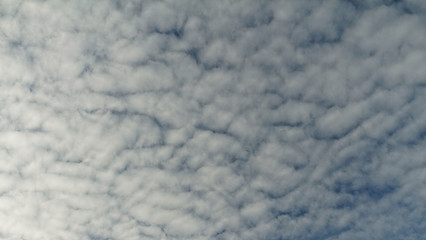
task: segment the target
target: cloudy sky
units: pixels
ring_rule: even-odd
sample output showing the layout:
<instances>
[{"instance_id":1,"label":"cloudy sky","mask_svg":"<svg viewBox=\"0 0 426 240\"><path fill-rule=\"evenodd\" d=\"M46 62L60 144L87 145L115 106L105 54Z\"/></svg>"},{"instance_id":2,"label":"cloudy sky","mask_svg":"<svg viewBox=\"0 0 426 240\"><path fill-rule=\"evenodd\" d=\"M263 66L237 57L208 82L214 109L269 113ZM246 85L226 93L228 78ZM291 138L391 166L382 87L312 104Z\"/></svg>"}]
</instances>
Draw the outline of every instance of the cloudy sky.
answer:
<instances>
[{"instance_id":1,"label":"cloudy sky","mask_svg":"<svg viewBox=\"0 0 426 240\"><path fill-rule=\"evenodd\" d=\"M394 1L390 0L350 1L271 0L213 1L172 0L160 1L131 0L69 1L56 0L38 1L0 0L0 239L115 240L160 239L286 240L421 239L426 235L426 2L421 0Z\"/></svg>"}]
</instances>

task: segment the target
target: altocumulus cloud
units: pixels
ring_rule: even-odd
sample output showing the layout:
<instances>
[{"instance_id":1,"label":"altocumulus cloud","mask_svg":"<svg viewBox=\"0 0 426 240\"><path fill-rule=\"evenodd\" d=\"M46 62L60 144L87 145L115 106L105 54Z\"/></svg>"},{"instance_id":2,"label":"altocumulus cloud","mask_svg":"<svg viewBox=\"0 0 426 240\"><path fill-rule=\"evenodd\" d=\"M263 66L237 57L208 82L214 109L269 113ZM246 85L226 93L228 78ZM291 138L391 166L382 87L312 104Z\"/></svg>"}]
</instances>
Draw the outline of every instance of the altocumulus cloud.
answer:
<instances>
[{"instance_id":1,"label":"altocumulus cloud","mask_svg":"<svg viewBox=\"0 0 426 240\"><path fill-rule=\"evenodd\" d=\"M423 0L384 1L260 1L254 0L232 1L25 1L1 0L0 8L0 239L7 239L273 239L323 239L338 240L361 239L422 239L426 234L426 111L426 52L426 4Z\"/></svg>"}]
</instances>

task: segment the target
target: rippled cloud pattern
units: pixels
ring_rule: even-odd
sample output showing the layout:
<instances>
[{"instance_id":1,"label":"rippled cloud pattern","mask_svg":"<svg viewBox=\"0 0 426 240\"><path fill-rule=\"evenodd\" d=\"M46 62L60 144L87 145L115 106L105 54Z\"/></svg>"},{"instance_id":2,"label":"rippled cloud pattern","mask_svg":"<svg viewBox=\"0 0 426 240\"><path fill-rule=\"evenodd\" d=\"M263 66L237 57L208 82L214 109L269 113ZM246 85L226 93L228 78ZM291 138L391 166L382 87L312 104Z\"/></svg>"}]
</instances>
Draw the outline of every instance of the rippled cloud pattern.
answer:
<instances>
[{"instance_id":1,"label":"rippled cloud pattern","mask_svg":"<svg viewBox=\"0 0 426 240\"><path fill-rule=\"evenodd\" d=\"M155 239L291 240L420 239L426 237L426 30L426 2L421 0L313 1L306 0L178 1L82 1L28 1L0 0L0 194L0 239L128 240Z\"/></svg>"}]
</instances>

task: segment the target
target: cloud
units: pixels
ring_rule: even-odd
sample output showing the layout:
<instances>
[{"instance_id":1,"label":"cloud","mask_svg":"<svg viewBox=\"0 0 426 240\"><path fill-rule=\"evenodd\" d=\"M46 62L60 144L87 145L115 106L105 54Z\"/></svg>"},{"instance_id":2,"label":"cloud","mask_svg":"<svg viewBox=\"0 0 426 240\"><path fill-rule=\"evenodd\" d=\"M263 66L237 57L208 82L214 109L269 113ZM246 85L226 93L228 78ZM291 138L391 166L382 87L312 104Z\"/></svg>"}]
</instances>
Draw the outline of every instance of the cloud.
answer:
<instances>
[{"instance_id":1,"label":"cloud","mask_svg":"<svg viewBox=\"0 0 426 240\"><path fill-rule=\"evenodd\" d=\"M2 239L374 239L419 239L425 234L425 156L426 116L423 112L426 93L423 63L426 57L423 26L426 8L422 1L269 1L222 1L194 3L190 1L106 1L93 3L49 1L3 1L0 5L0 130L0 235Z\"/></svg>"}]
</instances>

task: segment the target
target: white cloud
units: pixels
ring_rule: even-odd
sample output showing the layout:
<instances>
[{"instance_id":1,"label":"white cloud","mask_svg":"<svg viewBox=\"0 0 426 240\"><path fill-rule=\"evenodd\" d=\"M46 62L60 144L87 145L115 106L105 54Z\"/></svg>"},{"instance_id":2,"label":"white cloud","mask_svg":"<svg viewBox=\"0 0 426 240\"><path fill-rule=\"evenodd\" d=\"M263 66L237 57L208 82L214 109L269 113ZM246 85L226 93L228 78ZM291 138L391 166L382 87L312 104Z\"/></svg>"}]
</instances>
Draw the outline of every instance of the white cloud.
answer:
<instances>
[{"instance_id":1,"label":"white cloud","mask_svg":"<svg viewBox=\"0 0 426 240\"><path fill-rule=\"evenodd\" d=\"M321 3L310 1L216 1L195 3L190 1L141 1L68 2L50 1L1 1L0 6L0 217L0 238L5 239L346 239L419 239L425 234L425 170L424 149L426 132L424 60L425 36L423 29L425 5L420 1L330 1Z\"/></svg>"}]
</instances>

